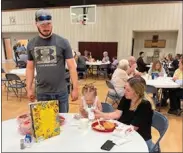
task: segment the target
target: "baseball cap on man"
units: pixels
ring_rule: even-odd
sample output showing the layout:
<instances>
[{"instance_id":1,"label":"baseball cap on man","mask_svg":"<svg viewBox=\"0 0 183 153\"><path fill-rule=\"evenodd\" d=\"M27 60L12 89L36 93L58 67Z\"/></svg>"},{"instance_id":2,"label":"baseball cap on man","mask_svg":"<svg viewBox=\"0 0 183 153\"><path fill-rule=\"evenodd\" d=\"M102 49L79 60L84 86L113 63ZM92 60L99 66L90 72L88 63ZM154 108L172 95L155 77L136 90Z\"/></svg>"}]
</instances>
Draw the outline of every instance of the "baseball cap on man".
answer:
<instances>
[{"instance_id":1,"label":"baseball cap on man","mask_svg":"<svg viewBox=\"0 0 183 153\"><path fill-rule=\"evenodd\" d=\"M51 13L47 10L43 9L41 9L37 11L36 10L35 17L36 22L40 23L38 24L51 23L52 22L52 18Z\"/></svg>"}]
</instances>

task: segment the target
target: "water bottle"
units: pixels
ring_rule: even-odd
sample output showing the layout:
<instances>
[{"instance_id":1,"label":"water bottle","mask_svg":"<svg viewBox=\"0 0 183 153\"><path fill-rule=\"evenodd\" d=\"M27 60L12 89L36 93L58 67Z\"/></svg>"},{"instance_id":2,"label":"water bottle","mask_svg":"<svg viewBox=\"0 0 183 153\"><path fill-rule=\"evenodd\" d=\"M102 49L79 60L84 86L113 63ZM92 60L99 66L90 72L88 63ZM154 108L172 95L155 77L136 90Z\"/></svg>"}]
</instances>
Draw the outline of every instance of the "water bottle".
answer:
<instances>
[{"instance_id":1,"label":"water bottle","mask_svg":"<svg viewBox=\"0 0 183 153\"><path fill-rule=\"evenodd\" d=\"M93 108L89 108L91 109L88 109L88 117L89 121L93 121L95 118L94 111L93 113Z\"/></svg>"}]
</instances>

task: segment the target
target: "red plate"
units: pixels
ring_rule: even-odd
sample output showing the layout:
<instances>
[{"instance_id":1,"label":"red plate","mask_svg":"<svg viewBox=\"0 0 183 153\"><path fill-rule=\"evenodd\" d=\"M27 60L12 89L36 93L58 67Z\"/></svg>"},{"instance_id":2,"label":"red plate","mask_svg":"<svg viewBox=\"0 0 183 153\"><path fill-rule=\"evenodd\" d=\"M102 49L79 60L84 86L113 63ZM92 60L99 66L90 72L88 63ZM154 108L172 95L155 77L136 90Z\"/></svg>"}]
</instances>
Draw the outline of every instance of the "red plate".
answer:
<instances>
[{"instance_id":1,"label":"red plate","mask_svg":"<svg viewBox=\"0 0 183 153\"><path fill-rule=\"evenodd\" d=\"M117 125L118 124L113 123L115 124L114 128L102 130L102 129L95 128L98 124L97 120L96 122L92 123L92 125L91 125L94 130L100 132L113 132L115 128ZM105 121L99 121L102 126L104 122L106 122L106 121ZM108 122L109 122L108 120L107 123Z\"/></svg>"}]
</instances>

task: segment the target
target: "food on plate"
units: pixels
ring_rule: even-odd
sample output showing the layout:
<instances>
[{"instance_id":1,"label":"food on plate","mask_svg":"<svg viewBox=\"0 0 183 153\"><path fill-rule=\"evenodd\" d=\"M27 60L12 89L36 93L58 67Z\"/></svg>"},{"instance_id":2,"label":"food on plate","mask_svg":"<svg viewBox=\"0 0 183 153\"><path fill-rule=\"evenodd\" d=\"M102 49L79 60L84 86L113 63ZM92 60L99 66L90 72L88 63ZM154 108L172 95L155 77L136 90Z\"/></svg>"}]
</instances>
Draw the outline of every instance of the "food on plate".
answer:
<instances>
[{"instance_id":1,"label":"food on plate","mask_svg":"<svg viewBox=\"0 0 183 153\"><path fill-rule=\"evenodd\" d=\"M114 123L107 121L101 121L99 126L99 124L98 124L94 127L95 129L100 130L111 130L115 128L115 123Z\"/></svg>"},{"instance_id":2,"label":"food on plate","mask_svg":"<svg viewBox=\"0 0 183 153\"><path fill-rule=\"evenodd\" d=\"M107 121L103 123L103 127L107 130L109 130L115 128L115 124L111 122L107 122Z\"/></svg>"},{"instance_id":3,"label":"food on plate","mask_svg":"<svg viewBox=\"0 0 183 153\"><path fill-rule=\"evenodd\" d=\"M105 130L105 128L101 125L97 125L96 124L95 129L101 130Z\"/></svg>"}]
</instances>

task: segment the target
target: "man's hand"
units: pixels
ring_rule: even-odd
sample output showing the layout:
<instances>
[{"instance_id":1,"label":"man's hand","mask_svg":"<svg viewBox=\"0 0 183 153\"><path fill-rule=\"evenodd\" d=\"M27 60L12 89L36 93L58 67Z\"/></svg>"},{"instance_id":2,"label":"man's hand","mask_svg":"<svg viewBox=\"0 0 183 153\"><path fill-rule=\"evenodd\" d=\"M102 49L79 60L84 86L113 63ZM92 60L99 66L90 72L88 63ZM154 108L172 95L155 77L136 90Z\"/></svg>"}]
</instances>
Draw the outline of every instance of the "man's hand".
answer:
<instances>
[{"instance_id":1,"label":"man's hand","mask_svg":"<svg viewBox=\"0 0 183 153\"><path fill-rule=\"evenodd\" d=\"M135 76L141 76L143 74L141 72L137 72L136 71Z\"/></svg>"},{"instance_id":2,"label":"man's hand","mask_svg":"<svg viewBox=\"0 0 183 153\"><path fill-rule=\"evenodd\" d=\"M133 72L134 71L135 71L137 67L137 64L133 64L131 67Z\"/></svg>"},{"instance_id":3,"label":"man's hand","mask_svg":"<svg viewBox=\"0 0 183 153\"><path fill-rule=\"evenodd\" d=\"M77 88L76 88L72 90L71 95L72 101L76 101L78 99L79 93Z\"/></svg>"},{"instance_id":4,"label":"man's hand","mask_svg":"<svg viewBox=\"0 0 183 153\"><path fill-rule=\"evenodd\" d=\"M27 94L29 101L34 102L35 100L35 95L33 89L27 89Z\"/></svg>"}]
</instances>

